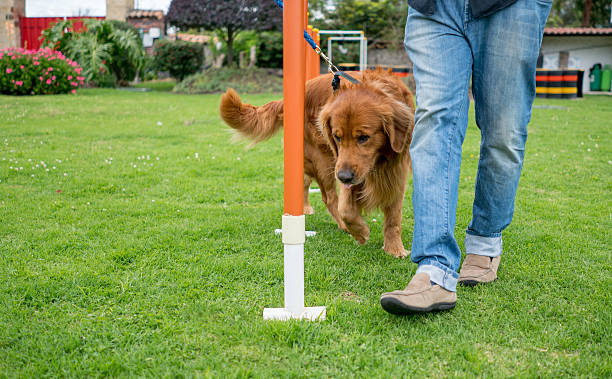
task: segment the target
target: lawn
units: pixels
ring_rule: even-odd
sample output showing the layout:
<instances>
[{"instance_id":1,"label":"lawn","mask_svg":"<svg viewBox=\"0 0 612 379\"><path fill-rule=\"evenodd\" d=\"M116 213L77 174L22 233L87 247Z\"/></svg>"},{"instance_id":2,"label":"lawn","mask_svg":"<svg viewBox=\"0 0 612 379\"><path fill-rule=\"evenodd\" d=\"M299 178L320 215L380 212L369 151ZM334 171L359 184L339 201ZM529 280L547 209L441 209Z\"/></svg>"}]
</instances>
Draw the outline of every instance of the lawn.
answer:
<instances>
[{"instance_id":1,"label":"lawn","mask_svg":"<svg viewBox=\"0 0 612 379\"><path fill-rule=\"evenodd\" d=\"M372 230L370 241L362 247L336 228L317 193L310 195L316 214L307 218L307 229L318 232L305 243L306 306L327 305L326 322L263 322L262 308L283 306L283 264L281 239L273 231L280 227L282 210L282 133L248 150L245 143L230 143L231 135L217 116L218 95L179 95L156 91L142 93L113 90L79 90L76 96L0 97L0 377L105 377L109 376L186 377L338 377L543 376L612 376L612 264L611 257L612 195L612 98L603 96L574 100L536 100L514 219L504 235L504 254L497 282L474 288L458 287L458 305L451 311L406 317L389 316L379 305L379 294L405 286L417 267L408 260L396 260L382 252L382 214L376 211L367 217ZM479 142L478 128L471 121L464 146L456 234L461 246L470 217ZM403 240L409 249L413 226L410 190L404 203ZM245 101L260 104L280 97L274 94L245 96Z\"/></svg>"}]
</instances>

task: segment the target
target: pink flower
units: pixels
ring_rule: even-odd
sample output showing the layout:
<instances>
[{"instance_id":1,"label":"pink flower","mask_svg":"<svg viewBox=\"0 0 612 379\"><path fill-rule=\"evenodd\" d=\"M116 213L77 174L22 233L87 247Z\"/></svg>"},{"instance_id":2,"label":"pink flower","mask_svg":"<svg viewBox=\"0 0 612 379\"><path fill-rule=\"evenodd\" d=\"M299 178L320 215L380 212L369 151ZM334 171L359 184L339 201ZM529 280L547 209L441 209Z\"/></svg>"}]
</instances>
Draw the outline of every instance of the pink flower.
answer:
<instances>
[{"instance_id":1,"label":"pink flower","mask_svg":"<svg viewBox=\"0 0 612 379\"><path fill-rule=\"evenodd\" d=\"M43 81L43 77L41 75L39 78L40 81Z\"/></svg>"},{"instance_id":2,"label":"pink flower","mask_svg":"<svg viewBox=\"0 0 612 379\"><path fill-rule=\"evenodd\" d=\"M16 56L12 56L11 59L14 60L16 59Z\"/></svg>"},{"instance_id":3,"label":"pink flower","mask_svg":"<svg viewBox=\"0 0 612 379\"><path fill-rule=\"evenodd\" d=\"M22 65L21 64L20 69L24 69L24 65Z\"/></svg>"},{"instance_id":4,"label":"pink flower","mask_svg":"<svg viewBox=\"0 0 612 379\"><path fill-rule=\"evenodd\" d=\"M54 81L56 78L56 77L54 74L51 79L52 80Z\"/></svg>"},{"instance_id":5,"label":"pink flower","mask_svg":"<svg viewBox=\"0 0 612 379\"><path fill-rule=\"evenodd\" d=\"M72 79L72 75L68 75L67 79L70 80Z\"/></svg>"},{"instance_id":6,"label":"pink flower","mask_svg":"<svg viewBox=\"0 0 612 379\"><path fill-rule=\"evenodd\" d=\"M51 79L47 79L46 83L49 84L51 84L52 80L51 82Z\"/></svg>"},{"instance_id":7,"label":"pink flower","mask_svg":"<svg viewBox=\"0 0 612 379\"><path fill-rule=\"evenodd\" d=\"M37 66L40 64L38 61L34 61L33 63L36 67Z\"/></svg>"},{"instance_id":8,"label":"pink flower","mask_svg":"<svg viewBox=\"0 0 612 379\"><path fill-rule=\"evenodd\" d=\"M77 62L74 62L74 61L70 64L74 67L78 66L77 65Z\"/></svg>"},{"instance_id":9,"label":"pink flower","mask_svg":"<svg viewBox=\"0 0 612 379\"><path fill-rule=\"evenodd\" d=\"M70 84L75 87L79 85L78 84L77 82L71 82Z\"/></svg>"},{"instance_id":10,"label":"pink flower","mask_svg":"<svg viewBox=\"0 0 612 379\"><path fill-rule=\"evenodd\" d=\"M76 94L76 90L74 89L70 92L72 92L72 94Z\"/></svg>"},{"instance_id":11,"label":"pink flower","mask_svg":"<svg viewBox=\"0 0 612 379\"><path fill-rule=\"evenodd\" d=\"M49 71L53 71L53 67L49 67L48 70Z\"/></svg>"},{"instance_id":12,"label":"pink flower","mask_svg":"<svg viewBox=\"0 0 612 379\"><path fill-rule=\"evenodd\" d=\"M11 68L7 68L6 71L7 74L10 74L13 70Z\"/></svg>"},{"instance_id":13,"label":"pink flower","mask_svg":"<svg viewBox=\"0 0 612 379\"><path fill-rule=\"evenodd\" d=\"M18 81L14 84L16 84L16 86L22 86L23 85L23 81Z\"/></svg>"}]
</instances>

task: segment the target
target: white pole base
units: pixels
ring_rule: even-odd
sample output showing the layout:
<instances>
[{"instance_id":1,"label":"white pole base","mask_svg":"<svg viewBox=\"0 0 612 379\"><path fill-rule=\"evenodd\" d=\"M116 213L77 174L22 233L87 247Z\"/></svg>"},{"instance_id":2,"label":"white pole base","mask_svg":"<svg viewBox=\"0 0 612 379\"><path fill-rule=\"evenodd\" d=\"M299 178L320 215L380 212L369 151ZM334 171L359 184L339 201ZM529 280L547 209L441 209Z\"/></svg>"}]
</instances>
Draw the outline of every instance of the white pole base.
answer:
<instances>
[{"instance_id":1,"label":"white pole base","mask_svg":"<svg viewBox=\"0 0 612 379\"><path fill-rule=\"evenodd\" d=\"M292 319L312 321L321 321L326 319L326 306L318 306L316 307L309 307L303 308L303 313L293 313L285 308L264 308L263 315L263 320L275 320L286 321Z\"/></svg>"}]
</instances>

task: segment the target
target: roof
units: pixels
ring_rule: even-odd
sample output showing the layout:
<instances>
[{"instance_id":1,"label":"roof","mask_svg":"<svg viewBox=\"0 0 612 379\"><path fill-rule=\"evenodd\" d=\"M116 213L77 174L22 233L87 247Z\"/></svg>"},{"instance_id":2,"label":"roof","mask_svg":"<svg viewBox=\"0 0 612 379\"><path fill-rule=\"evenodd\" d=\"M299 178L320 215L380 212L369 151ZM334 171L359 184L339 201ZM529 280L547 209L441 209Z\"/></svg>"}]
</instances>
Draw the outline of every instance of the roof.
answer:
<instances>
[{"instance_id":1,"label":"roof","mask_svg":"<svg viewBox=\"0 0 612 379\"><path fill-rule=\"evenodd\" d=\"M127 18L155 18L159 20L161 20L164 18L164 14L162 10L140 10L134 9L136 10L132 10L128 13Z\"/></svg>"},{"instance_id":2,"label":"roof","mask_svg":"<svg viewBox=\"0 0 612 379\"><path fill-rule=\"evenodd\" d=\"M544 29L544 35L547 36L612 36L612 28L598 28L576 27L548 27Z\"/></svg>"},{"instance_id":3,"label":"roof","mask_svg":"<svg viewBox=\"0 0 612 379\"><path fill-rule=\"evenodd\" d=\"M190 42L194 42L203 44L208 42L211 38L210 36L200 35L196 35L184 33L177 33L176 38L179 40Z\"/></svg>"}]
</instances>

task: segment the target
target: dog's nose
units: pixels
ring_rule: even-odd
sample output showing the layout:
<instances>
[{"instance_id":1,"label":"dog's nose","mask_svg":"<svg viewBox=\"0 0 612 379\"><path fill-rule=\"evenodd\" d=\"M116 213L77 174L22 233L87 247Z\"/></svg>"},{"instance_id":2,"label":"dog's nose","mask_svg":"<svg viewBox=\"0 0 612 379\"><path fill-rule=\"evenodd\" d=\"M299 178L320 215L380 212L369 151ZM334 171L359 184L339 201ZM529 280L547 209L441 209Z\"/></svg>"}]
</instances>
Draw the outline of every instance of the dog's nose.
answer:
<instances>
[{"instance_id":1,"label":"dog's nose","mask_svg":"<svg viewBox=\"0 0 612 379\"><path fill-rule=\"evenodd\" d=\"M349 170L340 170L337 175L338 179L342 182L345 183L349 183L354 179L354 175L353 171Z\"/></svg>"}]
</instances>

